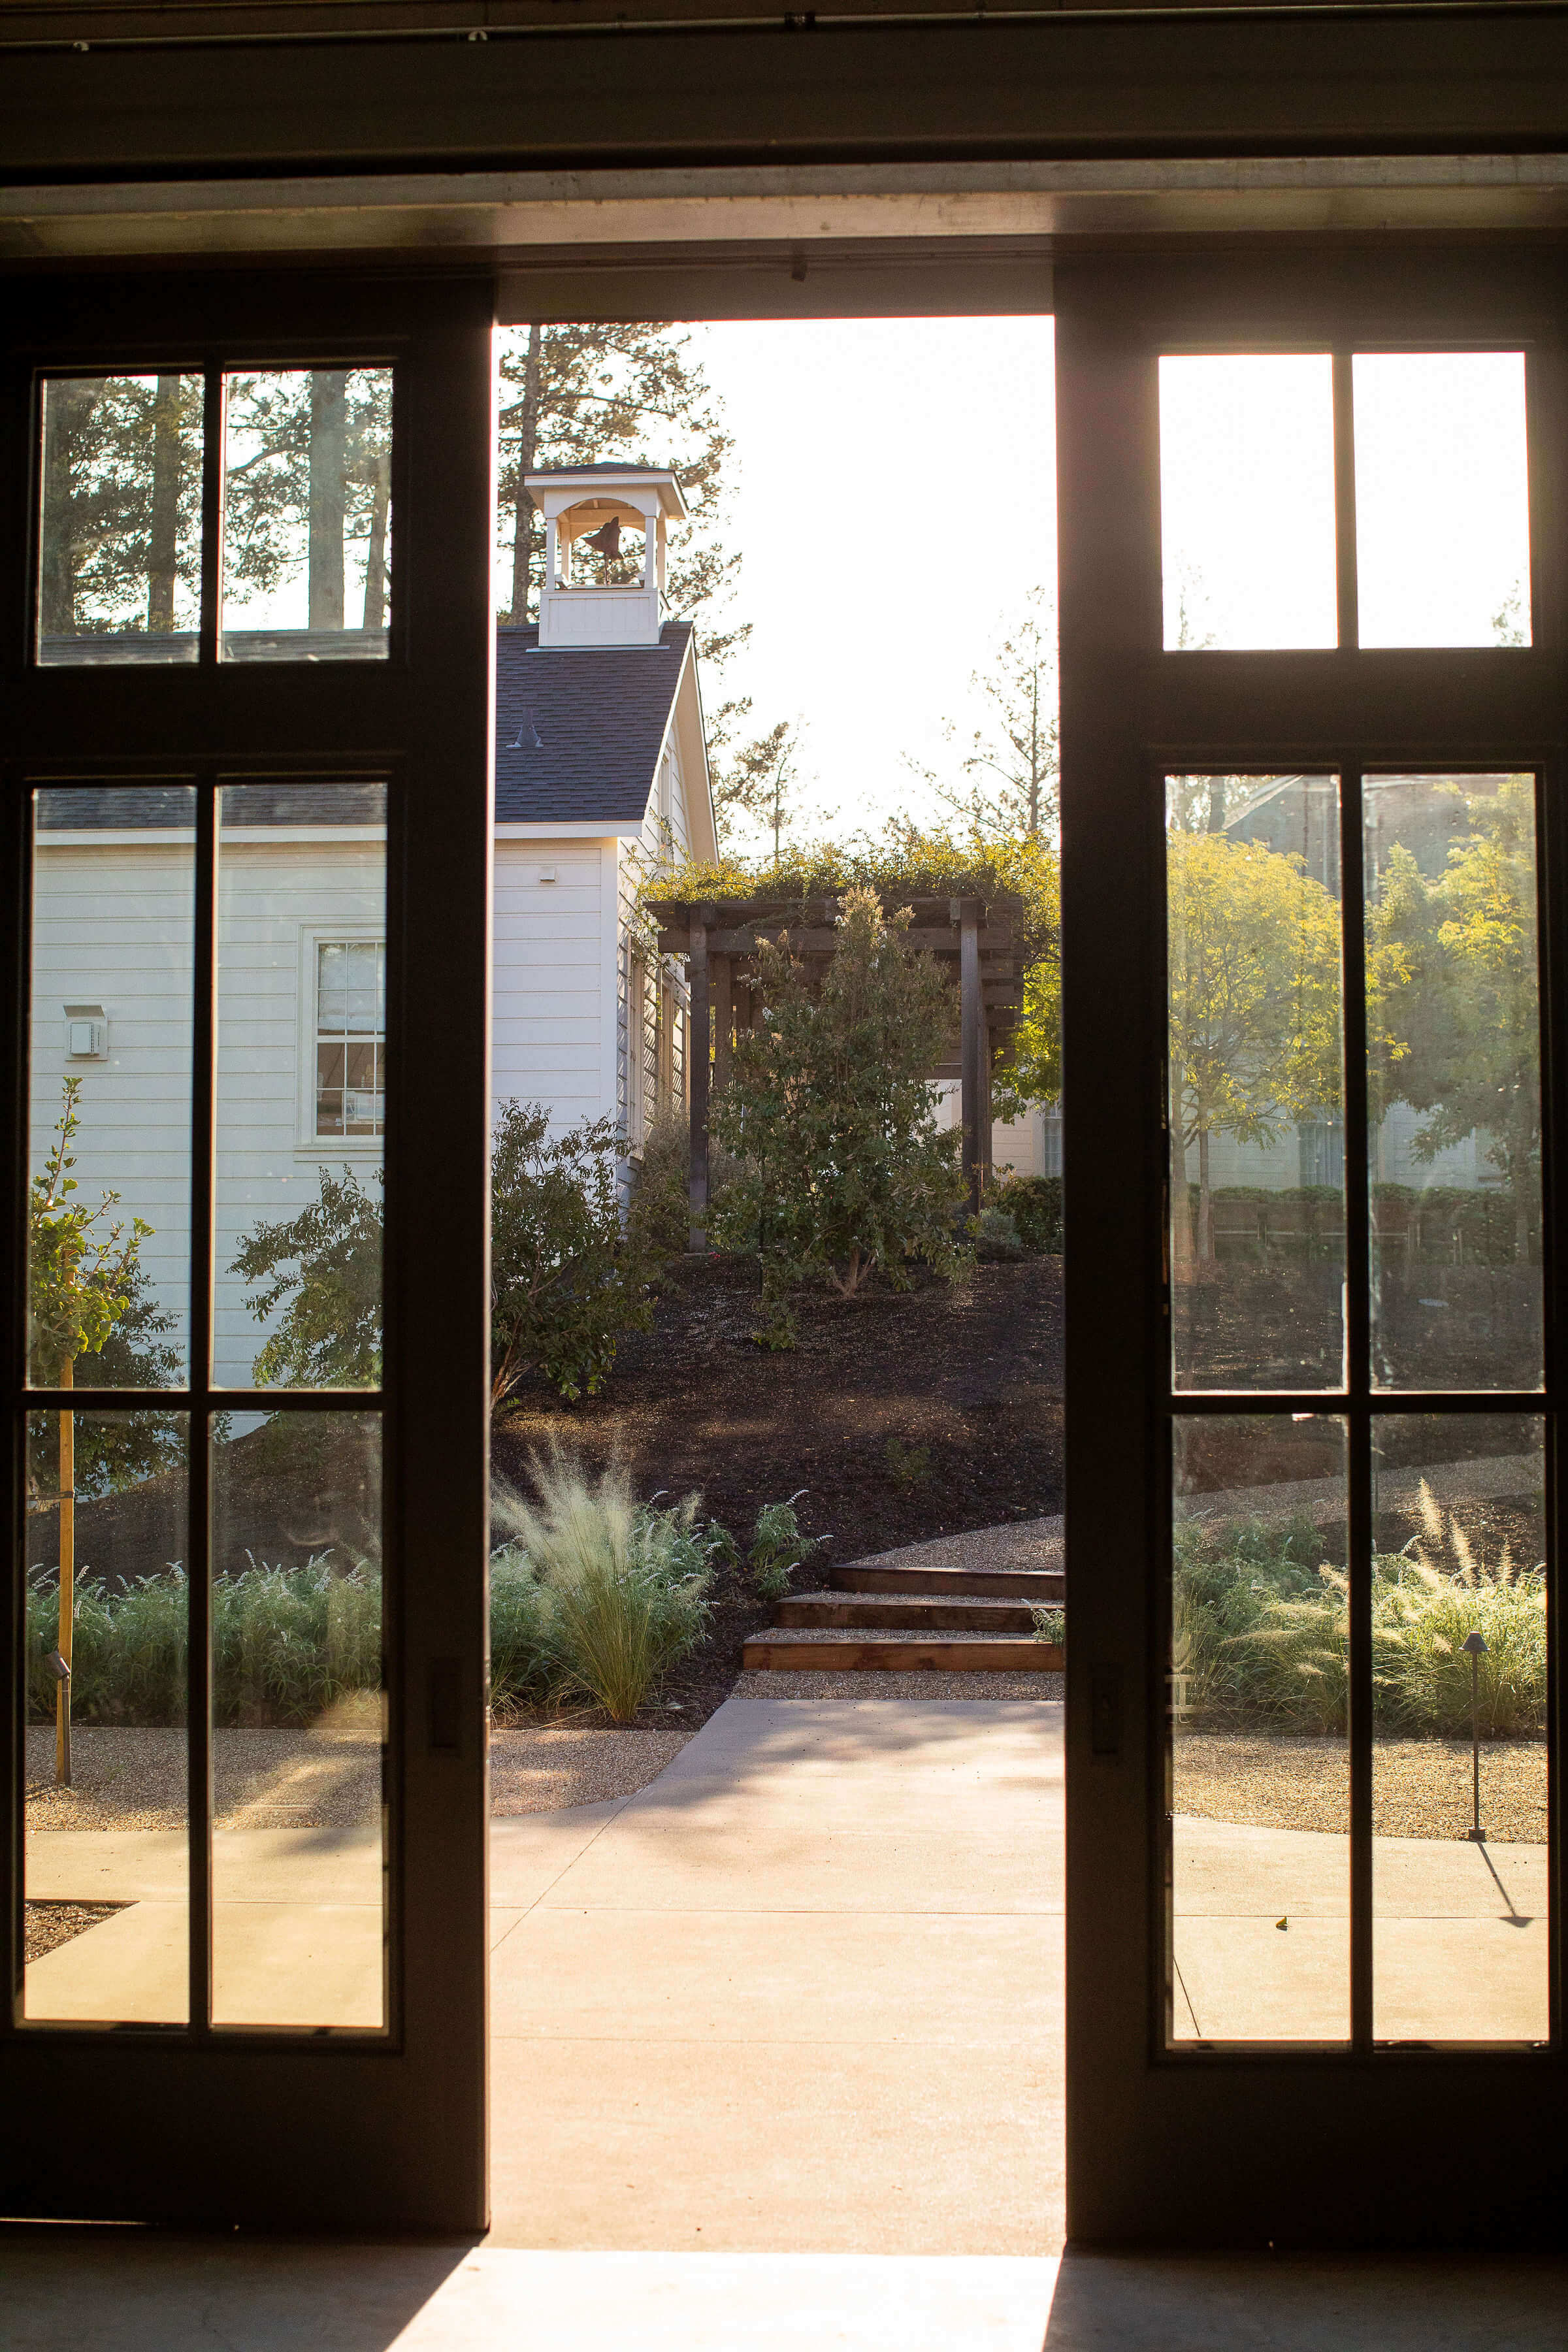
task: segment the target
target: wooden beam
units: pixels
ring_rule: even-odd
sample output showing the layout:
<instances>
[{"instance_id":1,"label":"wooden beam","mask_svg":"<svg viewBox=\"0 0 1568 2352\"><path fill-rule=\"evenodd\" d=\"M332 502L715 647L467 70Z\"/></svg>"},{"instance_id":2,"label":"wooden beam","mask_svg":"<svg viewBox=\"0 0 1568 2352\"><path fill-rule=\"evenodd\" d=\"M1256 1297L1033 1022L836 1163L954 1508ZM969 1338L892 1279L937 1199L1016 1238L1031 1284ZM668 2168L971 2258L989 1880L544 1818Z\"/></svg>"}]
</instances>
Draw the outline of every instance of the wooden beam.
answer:
<instances>
[{"instance_id":1,"label":"wooden beam","mask_svg":"<svg viewBox=\"0 0 1568 2352\"><path fill-rule=\"evenodd\" d=\"M708 1203L708 1113L710 1083L710 1014L708 934L705 923L692 922L689 964L689 1017L688 1084L689 1103L689 1251L706 1255L705 1214Z\"/></svg>"},{"instance_id":2,"label":"wooden beam","mask_svg":"<svg viewBox=\"0 0 1568 2352\"><path fill-rule=\"evenodd\" d=\"M735 1017L732 960L728 953L715 954L710 950L710 963L714 1016L714 1048L713 1084L716 1091L721 1091L729 1084L731 1073L732 1041Z\"/></svg>"},{"instance_id":3,"label":"wooden beam","mask_svg":"<svg viewBox=\"0 0 1568 2352\"><path fill-rule=\"evenodd\" d=\"M968 1186L971 1210L978 1213L984 1182L983 1097L983 1066L986 1058L986 1036L982 992L979 944L980 906L975 900L954 900L953 914L961 934L961 1101L963 1170Z\"/></svg>"}]
</instances>

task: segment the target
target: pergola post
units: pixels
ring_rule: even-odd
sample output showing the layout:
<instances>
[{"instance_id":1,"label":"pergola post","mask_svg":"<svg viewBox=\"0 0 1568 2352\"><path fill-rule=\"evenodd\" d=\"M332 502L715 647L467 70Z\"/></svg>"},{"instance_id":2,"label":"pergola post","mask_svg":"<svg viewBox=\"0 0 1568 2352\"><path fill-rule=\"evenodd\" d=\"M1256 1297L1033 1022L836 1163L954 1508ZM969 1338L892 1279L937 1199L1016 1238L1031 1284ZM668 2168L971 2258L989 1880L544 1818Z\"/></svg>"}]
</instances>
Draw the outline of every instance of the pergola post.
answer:
<instances>
[{"instance_id":1,"label":"pergola post","mask_svg":"<svg viewBox=\"0 0 1568 2352\"><path fill-rule=\"evenodd\" d=\"M721 1093L729 1083L731 1073L731 1055L735 1014L733 979L733 959L728 954L714 953L710 959L714 1017L713 1089Z\"/></svg>"},{"instance_id":2,"label":"pergola post","mask_svg":"<svg viewBox=\"0 0 1568 2352\"><path fill-rule=\"evenodd\" d=\"M960 926L961 1077L962 1161L972 1213L979 1213L989 1152L989 1138L984 1118L988 1092L988 1044L980 962L979 929L981 908L977 899L953 901L953 919Z\"/></svg>"},{"instance_id":3,"label":"pergola post","mask_svg":"<svg viewBox=\"0 0 1568 2352\"><path fill-rule=\"evenodd\" d=\"M708 1202L708 1114L710 1089L710 984L708 930L713 909L699 908L690 925L689 960L689 1252L705 1255L708 1245L704 1221Z\"/></svg>"}]
</instances>

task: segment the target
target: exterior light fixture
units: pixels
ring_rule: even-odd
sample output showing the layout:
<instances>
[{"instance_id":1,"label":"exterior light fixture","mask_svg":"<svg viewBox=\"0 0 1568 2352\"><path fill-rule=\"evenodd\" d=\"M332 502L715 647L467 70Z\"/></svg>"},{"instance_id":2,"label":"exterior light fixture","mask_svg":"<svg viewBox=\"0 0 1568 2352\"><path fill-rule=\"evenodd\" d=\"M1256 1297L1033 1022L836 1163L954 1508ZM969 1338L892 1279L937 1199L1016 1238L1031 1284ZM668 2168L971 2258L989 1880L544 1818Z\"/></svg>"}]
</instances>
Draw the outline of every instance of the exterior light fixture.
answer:
<instances>
[{"instance_id":1,"label":"exterior light fixture","mask_svg":"<svg viewBox=\"0 0 1568 2352\"><path fill-rule=\"evenodd\" d=\"M1472 1842L1485 1842L1486 1833L1480 1823L1479 1766L1479 1658L1488 1653L1488 1647L1479 1631L1471 1631L1461 1645L1462 1651L1469 1655L1472 1668L1472 1758L1473 1778L1473 1823L1467 1834Z\"/></svg>"}]
</instances>

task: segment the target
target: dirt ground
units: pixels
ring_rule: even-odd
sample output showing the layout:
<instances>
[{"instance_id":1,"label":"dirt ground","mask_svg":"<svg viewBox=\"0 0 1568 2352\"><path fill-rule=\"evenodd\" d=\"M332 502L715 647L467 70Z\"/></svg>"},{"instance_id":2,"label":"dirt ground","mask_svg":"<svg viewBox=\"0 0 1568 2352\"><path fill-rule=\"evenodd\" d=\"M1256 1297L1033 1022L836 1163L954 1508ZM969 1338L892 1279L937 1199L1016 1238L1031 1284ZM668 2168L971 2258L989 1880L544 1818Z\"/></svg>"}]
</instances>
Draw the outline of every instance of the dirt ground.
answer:
<instances>
[{"instance_id":1,"label":"dirt ground","mask_svg":"<svg viewBox=\"0 0 1568 2352\"><path fill-rule=\"evenodd\" d=\"M771 1353L751 1339L760 1311L756 1267L717 1257L677 1262L648 1333L628 1337L601 1395L569 1406L539 1381L529 1385L497 1423L491 1454L497 1470L526 1492L529 1455L553 1435L597 1465L619 1454L640 1494L702 1492L704 1511L746 1542L761 1506L806 1489L796 1508L804 1529L830 1542L795 1582L802 1592L831 1584L833 1565L931 1538L1057 1513L1062 1508L1061 1259L980 1265L960 1289L927 1278L905 1295L877 1287L850 1303L812 1293L802 1302L799 1348ZM713 1625L702 1649L668 1677L662 1702L702 1719L735 1684L744 1636L769 1622L745 1577L731 1571L715 1580Z\"/></svg>"}]
</instances>

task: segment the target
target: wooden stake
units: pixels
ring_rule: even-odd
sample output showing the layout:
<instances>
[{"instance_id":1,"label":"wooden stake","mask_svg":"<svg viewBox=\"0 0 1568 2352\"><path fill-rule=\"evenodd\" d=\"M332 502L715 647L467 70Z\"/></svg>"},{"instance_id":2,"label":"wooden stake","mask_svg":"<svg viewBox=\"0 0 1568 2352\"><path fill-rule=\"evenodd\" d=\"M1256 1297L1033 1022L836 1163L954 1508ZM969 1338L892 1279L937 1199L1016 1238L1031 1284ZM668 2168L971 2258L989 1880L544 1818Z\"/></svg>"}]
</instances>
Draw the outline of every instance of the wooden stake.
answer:
<instances>
[{"instance_id":1,"label":"wooden stake","mask_svg":"<svg viewBox=\"0 0 1568 2352\"><path fill-rule=\"evenodd\" d=\"M708 1114L710 1050L708 927L705 919L694 919L690 928L689 971L689 1252L706 1255L708 1245L704 1221L708 1200Z\"/></svg>"},{"instance_id":2,"label":"wooden stake","mask_svg":"<svg viewBox=\"0 0 1568 2352\"><path fill-rule=\"evenodd\" d=\"M74 1413L62 1410L59 1415L59 1524L58 1654L68 1668L71 1665L74 1622ZM57 1697L56 1784L72 1785L70 1684L68 1674L58 1683ZM59 1385L68 1390L73 1386L73 1360L68 1356L62 1360Z\"/></svg>"},{"instance_id":3,"label":"wooden stake","mask_svg":"<svg viewBox=\"0 0 1568 2352\"><path fill-rule=\"evenodd\" d=\"M953 919L960 925L961 936L961 1100L963 1171L968 1187L971 1211L978 1214L984 1184L985 1152L982 1133L987 1038L980 968L978 901L953 901Z\"/></svg>"}]
</instances>

